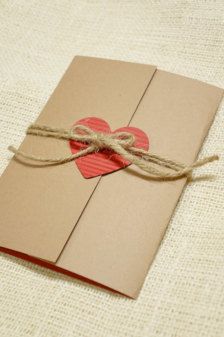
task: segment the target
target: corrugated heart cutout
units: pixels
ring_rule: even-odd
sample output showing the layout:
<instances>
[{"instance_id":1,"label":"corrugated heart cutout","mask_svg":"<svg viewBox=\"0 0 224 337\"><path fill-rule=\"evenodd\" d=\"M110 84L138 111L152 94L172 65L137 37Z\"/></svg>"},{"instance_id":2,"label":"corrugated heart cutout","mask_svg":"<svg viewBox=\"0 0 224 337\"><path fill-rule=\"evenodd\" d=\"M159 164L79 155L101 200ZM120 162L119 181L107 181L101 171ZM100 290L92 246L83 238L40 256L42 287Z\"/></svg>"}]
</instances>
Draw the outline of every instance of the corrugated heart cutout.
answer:
<instances>
[{"instance_id":1,"label":"corrugated heart cutout","mask_svg":"<svg viewBox=\"0 0 224 337\"><path fill-rule=\"evenodd\" d=\"M131 164L129 161L125 160L121 156L117 154L112 151L106 149L102 149L101 151L89 154L85 156L79 158L75 160L75 162L81 173L85 178L90 178L107 174L118 170L126 167ZM80 124L88 127L95 131L106 133L127 132L132 133L135 137L135 141L134 146L148 151L149 146L149 142L148 137L143 131L137 128L133 127L123 127L118 129L112 132L107 122L99 118L93 117L88 117L90 118L85 118L78 121L74 124L76 125ZM71 152L74 154L83 149L89 145L83 143L71 140L70 143Z\"/></svg>"}]
</instances>

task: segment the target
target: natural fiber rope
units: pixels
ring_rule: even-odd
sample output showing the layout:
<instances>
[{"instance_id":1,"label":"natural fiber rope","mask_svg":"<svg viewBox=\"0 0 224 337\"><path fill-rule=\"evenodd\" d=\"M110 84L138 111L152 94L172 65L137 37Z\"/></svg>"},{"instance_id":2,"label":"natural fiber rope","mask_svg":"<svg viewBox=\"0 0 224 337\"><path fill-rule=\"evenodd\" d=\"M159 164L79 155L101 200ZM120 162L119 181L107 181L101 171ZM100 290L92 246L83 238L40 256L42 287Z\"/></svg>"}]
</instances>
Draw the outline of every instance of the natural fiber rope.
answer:
<instances>
[{"instance_id":1,"label":"natural fiber rope","mask_svg":"<svg viewBox=\"0 0 224 337\"><path fill-rule=\"evenodd\" d=\"M107 134L93 131L91 128L81 125L76 125L70 130L56 128L35 124L31 124L28 128L26 133L33 135L66 140L72 140L88 144L89 146L75 154L60 158L46 158L30 155L22 151L15 149L12 145L8 149L18 157L26 158L30 160L54 165L55 164L62 164L95 152L104 149L108 149L122 156L124 159L137 166L145 172L147 172L150 178L168 180L176 179L184 177L191 177L192 171L196 168L219 159L217 155L214 155L195 162L191 165L186 165L151 154L147 151L133 146L135 141L135 137L133 134L126 132L119 132L111 134ZM164 168L172 171L166 172ZM155 168L156 165L160 168Z\"/></svg>"}]
</instances>

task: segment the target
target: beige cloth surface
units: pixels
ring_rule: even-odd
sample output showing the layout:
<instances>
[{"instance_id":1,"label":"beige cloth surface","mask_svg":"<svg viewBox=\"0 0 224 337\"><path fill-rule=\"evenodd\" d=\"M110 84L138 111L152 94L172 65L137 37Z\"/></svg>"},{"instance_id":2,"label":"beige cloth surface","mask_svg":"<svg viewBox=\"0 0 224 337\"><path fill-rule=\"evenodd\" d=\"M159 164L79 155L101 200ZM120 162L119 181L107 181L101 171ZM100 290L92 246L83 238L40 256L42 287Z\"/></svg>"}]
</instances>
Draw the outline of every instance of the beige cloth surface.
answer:
<instances>
[{"instance_id":1,"label":"beige cloth surface","mask_svg":"<svg viewBox=\"0 0 224 337\"><path fill-rule=\"evenodd\" d=\"M69 337L73 336L88 337L118 336L181 337L224 337L224 213L223 209L224 197L224 158L217 164L200 169L201 173L215 173L219 177L211 182L199 182L188 186L180 201L138 300L131 300L3 254L0 255L0 336ZM10 157L7 146L12 144L18 145L23 138L25 129L37 116L68 65L75 54L87 55L154 64L160 68L202 80L224 88L224 1L175 1L171 0L157 1L80 1L18 0L12 1L0 0L0 150L1 155L0 172L4 170ZM222 104L200 155L206 155L216 153L224 155L224 109Z\"/></svg>"}]
</instances>

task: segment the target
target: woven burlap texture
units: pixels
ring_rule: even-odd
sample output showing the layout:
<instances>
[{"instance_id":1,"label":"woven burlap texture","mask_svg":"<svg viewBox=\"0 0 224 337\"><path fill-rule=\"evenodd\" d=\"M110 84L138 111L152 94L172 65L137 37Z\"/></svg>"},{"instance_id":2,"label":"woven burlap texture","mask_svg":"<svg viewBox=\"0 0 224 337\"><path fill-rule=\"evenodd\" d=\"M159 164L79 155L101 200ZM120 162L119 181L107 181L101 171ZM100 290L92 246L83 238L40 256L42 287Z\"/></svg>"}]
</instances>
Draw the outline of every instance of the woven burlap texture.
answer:
<instances>
[{"instance_id":1,"label":"woven burlap texture","mask_svg":"<svg viewBox=\"0 0 224 337\"><path fill-rule=\"evenodd\" d=\"M30 336L39 337L102 337L106 336L115 337L224 337L224 214L223 210L224 196L224 161L222 157L219 162L201 169L200 173L216 174L218 178L211 182L198 182L187 187L177 207L159 251L150 270L139 298L135 301L108 292L4 254L0 254L0 337ZM0 168L2 173L11 155L6 148L11 144L19 145L29 124L34 121L63 73L75 54L94 56L153 64L163 69L195 78L224 87L224 1L174 1L170 0L158 1L70 1L28 0L10 1L0 0L0 150L1 155ZM224 109L222 104L202 150L200 156L216 153L224 155Z\"/></svg>"}]
</instances>

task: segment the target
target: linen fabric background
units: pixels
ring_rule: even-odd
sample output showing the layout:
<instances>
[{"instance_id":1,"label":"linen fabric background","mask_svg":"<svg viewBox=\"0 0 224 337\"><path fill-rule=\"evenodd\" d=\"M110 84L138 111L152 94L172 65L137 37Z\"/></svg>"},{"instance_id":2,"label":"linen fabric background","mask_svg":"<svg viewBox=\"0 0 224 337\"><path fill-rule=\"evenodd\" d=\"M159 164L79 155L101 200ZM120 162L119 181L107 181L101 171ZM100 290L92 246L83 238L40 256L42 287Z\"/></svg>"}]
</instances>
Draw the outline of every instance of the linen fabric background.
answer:
<instances>
[{"instance_id":1,"label":"linen fabric background","mask_svg":"<svg viewBox=\"0 0 224 337\"><path fill-rule=\"evenodd\" d=\"M76 336L87 337L121 336L136 337L224 337L224 191L224 160L222 156L219 162L200 169L198 173L217 174L215 181L204 181L188 185L179 203L138 299L134 301L87 284L3 254L0 255L0 336L66 337ZM92 1L22 0L12 1L0 0L0 154L0 172L4 170L11 155L7 150L8 145L13 144L18 146L23 138L26 127L37 117L74 55L78 54L154 64L162 69L192 77L224 88L224 0L210 1L168 1ZM224 155L224 108L222 104L201 152L200 156L217 153Z\"/></svg>"}]
</instances>

